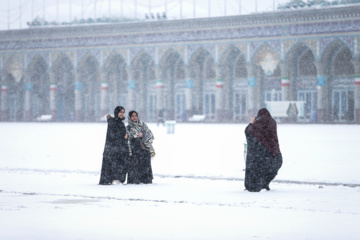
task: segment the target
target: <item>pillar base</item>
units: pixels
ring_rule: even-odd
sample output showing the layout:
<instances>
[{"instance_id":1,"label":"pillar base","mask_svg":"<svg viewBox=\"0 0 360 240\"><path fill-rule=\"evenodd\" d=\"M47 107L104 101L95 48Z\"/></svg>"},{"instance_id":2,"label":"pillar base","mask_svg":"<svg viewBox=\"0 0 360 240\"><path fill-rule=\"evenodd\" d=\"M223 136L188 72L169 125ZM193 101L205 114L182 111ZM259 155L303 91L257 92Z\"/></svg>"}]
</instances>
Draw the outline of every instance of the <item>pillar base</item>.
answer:
<instances>
[{"instance_id":1,"label":"pillar base","mask_svg":"<svg viewBox=\"0 0 360 240\"><path fill-rule=\"evenodd\" d=\"M30 110L26 110L28 111L25 111L24 121L27 121L28 122L33 120L32 115Z\"/></svg>"},{"instance_id":2,"label":"pillar base","mask_svg":"<svg viewBox=\"0 0 360 240\"><path fill-rule=\"evenodd\" d=\"M1 111L1 121L5 121L3 122L8 121L8 111L4 110L6 111Z\"/></svg>"},{"instance_id":3,"label":"pillar base","mask_svg":"<svg viewBox=\"0 0 360 240\"><path fill-rule=\"evenodd\" d=\"M79 122L82 121L82 115L81 110L76 110L75 115L75 121Z\"/></svg>"},{"instance_id":4,"label":"pillar base","mask_svg":"<svg viewBox=\"0 0 360 240\"><path fill-rule=\"evenodd\" d=\"M354 121L356 124L360 124L360 109L355 109L355 117Z\"/></svg>"},{"instance_id":5,"label":"pillar base","mask_svg":"<svg viewBox=\"0 0 360 240\"><path fill-rule=\"evenodd\" d=\"M331 116L331 111L326 109L318 109L317 112L317 122L320 123L328 123L332 121Z\"/></svg>"},{"instance_id":6,"label":"pillar base","mask_svg":"<svg viewBox=\"0 0 360 240\"><path fill-rule=\"evenodd\" d=\"M91 122L96 122L96 118L95 111L91 110L93 111L89 111L88 118L87 120L86 118L86 121Z\"/></svg>"},{"instance_id":7,"label":"pillar base","mask_svg":"<svg viewBox=\"0 0 360 240\"><path fill-rule=\"evenodd\" d=\"M167 110L167 114L166 117L167 115L167 120L176 120L175 117L175 111L171 109Z\"/></svg>"},{"instance_id":8,"label":"pillar base","mask_svg":"<svg viewBox=\"0 0 360 240\"><path fill-rule=\"evenodd\" d=\"M16 117L15 121L19 122L23 122L24 120L24 116L22 111L21 110L17 110L16 113Z\"/></svg>"},{"instance_id":9,"label":"pillar base","mask_svg":"<svg viewBox=\"0 0 360 240\"><path fill-rule=\"evenodd\" d=\"M220 122L218 123L225 122L231 122L232 120L233 114L230 110L226 110L220 109L221 110L216 110L215 117L216 122Z\"/></svg>"},{"instance_id":10,"label":"pillar base","mask_svg":"<svg viewBox=\"0 0 360 240\"><path fill-rule=\"evenodd\" d=\"M186 110L185 113L185 122L188 122L188 119L194 115L194 114L193 110Z\"/></svg>"},{"instance_id":11,"label":"pillar base","mask_svg":"<svg viewBox=\"0 0 360 240\"><path fill-rule=\"evenodd\" d=\"M57 121L57 117L56 110L51 110L51 113L52 117L51 121Z\"/></svg>"}]
</instances>

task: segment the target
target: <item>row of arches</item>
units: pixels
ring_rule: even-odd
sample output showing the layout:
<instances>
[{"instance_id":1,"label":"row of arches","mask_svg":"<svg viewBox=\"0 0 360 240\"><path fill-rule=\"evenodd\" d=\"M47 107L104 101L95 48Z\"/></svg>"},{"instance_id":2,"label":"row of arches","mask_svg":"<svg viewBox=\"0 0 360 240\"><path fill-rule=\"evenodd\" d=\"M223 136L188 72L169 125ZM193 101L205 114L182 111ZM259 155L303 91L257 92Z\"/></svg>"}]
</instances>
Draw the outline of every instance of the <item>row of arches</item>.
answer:
<instances>
[{"instance_id":1,"label":"row of arches","mask_svg":"<svg viewBox=\"0 0 360 240\"><path fill-rule=\"evenodd\" d=\"M15 73L12 57L5 65L1 80L2 91L1 98L1 121L33 121L42 115L52 115L56 121L98 121L104 114L111 113L115 105L122 105L129 110L136 109L141 113L143 120L156 121L157 112L161 109L166 109L167 118L185 121L193 114L206 115L208 121L248 121L248 117L257 109L266 106L267 101L305 101L303 121L314 121L314 116L321 110L321 121L342 121L353 122L356 116L354 105L356 91L354 81L357 72L358 62L351 49L340 40L335 40L324 52L321 58L314 54L314 50L302 41L291 46L288 52L278 52L270 45L264 44L254 50L253 57L235 45L228 45L219 58L205 47L199 47L187 61L183 53L171 48L164 52L158 61L145 50L139 51L131 61L116 51L108 55L103 64L92 54L85 55L78 64L66 54L60 54L56 61L50 62L40 55L33 57L20 78ZM283 79L287 79L289 84L283 84ZM326 79L320 83L319 79Z\"/></svg>"}]
</instances>

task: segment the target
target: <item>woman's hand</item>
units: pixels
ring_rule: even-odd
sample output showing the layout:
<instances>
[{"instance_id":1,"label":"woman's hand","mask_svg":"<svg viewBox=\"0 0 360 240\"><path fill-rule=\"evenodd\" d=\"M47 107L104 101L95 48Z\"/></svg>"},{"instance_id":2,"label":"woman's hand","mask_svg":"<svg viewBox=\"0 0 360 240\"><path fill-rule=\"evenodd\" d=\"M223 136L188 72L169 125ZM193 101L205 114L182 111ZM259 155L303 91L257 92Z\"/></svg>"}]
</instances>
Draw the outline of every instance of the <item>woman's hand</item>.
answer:
<instances>
[{"instance_id":1,"label":"woman's hand","mask_svg":"<svg viewBox=\"0 0 360 240\"><path fill-rule=\"evenodd\" d=\"M126 134L125 137L125 139L128 139L128 134Z\"/></svg>"},{"instance_id":2,"label":"woman's hand","mask_svg":"<svg viewBox=\"0 0 360 240\"><path fill-rule=\"evenodd\" d=\"M142 138L143 135L142 132L139 132L138 135L139 138Z\"/></svg>"},{"instance_id":3,"label":"woman's hand","mask_svg":"<svg viewBox=\"0 0 360 240\"><path fill-rule=\"evenodd\" d=\"M251 120L251 124L253 124L255 122L256 118L256 116L254 116Z\"/></svg>"}]
</instances>

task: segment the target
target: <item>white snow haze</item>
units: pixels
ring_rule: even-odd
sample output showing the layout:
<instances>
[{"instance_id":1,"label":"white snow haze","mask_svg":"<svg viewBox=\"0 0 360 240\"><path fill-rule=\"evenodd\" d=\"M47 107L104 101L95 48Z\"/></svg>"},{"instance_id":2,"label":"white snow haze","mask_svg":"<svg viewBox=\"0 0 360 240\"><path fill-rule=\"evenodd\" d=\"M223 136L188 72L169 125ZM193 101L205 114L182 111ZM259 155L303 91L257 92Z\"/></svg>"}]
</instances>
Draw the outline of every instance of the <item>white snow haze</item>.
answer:
<instances>
[{"instance_id":1,"label":"white snow haze","mask_svg":"<svg viewBox=\"0 0 360 240\"><path fill-rule=\"evenodd\" d=\"M153 13L156 19L157 13L161 14L166 12L167 20L227 16L250 14L258 12L267 12L276 10L277 4L282 4L287 2L287 0L224 0L151 0L139 0L135 1L125 0L69 0L65 1L55 0L24 0L18 1L0 0L0 30L24 29L28 28L27 22L31 22L36 18L43 19L49 22L55 22L60 26L63 22L68 23L76 20L93 18L94 19L101 18L119 18L136 19L136 21L146 21L146 13L149 17Z\"/></svg>"},{"instance_id":2,"label":"white snow haze","mask_svg":"<svg viewBox=\"0 0 360 240\"><path fill-rule=\"evenodd\" d=\"M360 220L360 182L359 178L360 160L360 126L354 125L278 124L278 134L284 161L278 175L270 185L271 190L252 193L244 190L244 160L243 149L245 124L176 124L174 134L167 134L166 127L148 123L155 136L154 147L157 154L152 161L154 179L152 185L98 185L107 125L106 123L4 123L0 124L0 239L156 239L348 239L359 239L358 224Z\"/></svg>"}]
</instances>

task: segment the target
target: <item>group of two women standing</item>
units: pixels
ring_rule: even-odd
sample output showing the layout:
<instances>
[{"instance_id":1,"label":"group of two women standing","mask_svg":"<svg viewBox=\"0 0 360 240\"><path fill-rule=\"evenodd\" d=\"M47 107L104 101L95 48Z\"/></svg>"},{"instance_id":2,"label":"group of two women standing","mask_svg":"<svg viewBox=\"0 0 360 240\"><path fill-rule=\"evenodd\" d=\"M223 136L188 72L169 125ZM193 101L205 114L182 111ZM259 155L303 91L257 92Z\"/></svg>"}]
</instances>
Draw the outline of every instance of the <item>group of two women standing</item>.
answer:
<instances>
[{"instance_id":1,"label":"group of two women standing","mask_svg":"<svg viewBox=\"0 0 360 240\"><path fill-rule=\"evenodd\" d=\"M114 111L114 118L108 115L108 125L100 182L101 185L124 183L128 173L127 182L129 184L152 183L153 176L151 165L151 159L155 154L152 144L154 137L151 131L146 124L138 119L138 115L136 111L129 111L128 127L125 127L124 120L125 109L119 105ZM245 133L247 141L247 151L245 175L245 189L252 192L258 192L263 189L270 190L269 184L274 179L282 165L282 156L279 145L277 133L277 124L267 109L265 108L259 110L258 114L254 117L246 128Z\"/></svg>"},{"instance_id":2,"label":"group of two women standing","mask_svg":"<svg viewBox=\"0 0 360 240\"><path fill-rule=\"evenodd\" d=\"M108 125L104 153L103 151L103 159L100 180L99 184L102 185L125 183L127 174L127 184L139 184L141 183L148 184L152 183L153 177L151 163L151 158L155 156L155 152L152 144L154 137L151 131L146 124L138 119L138 113L135 111L130 111L129 114L128 124L126 127L124 123L125 108L119 106L114 109L114 118L109 115L107 117Z\"/></svg>"}]
</instances>

